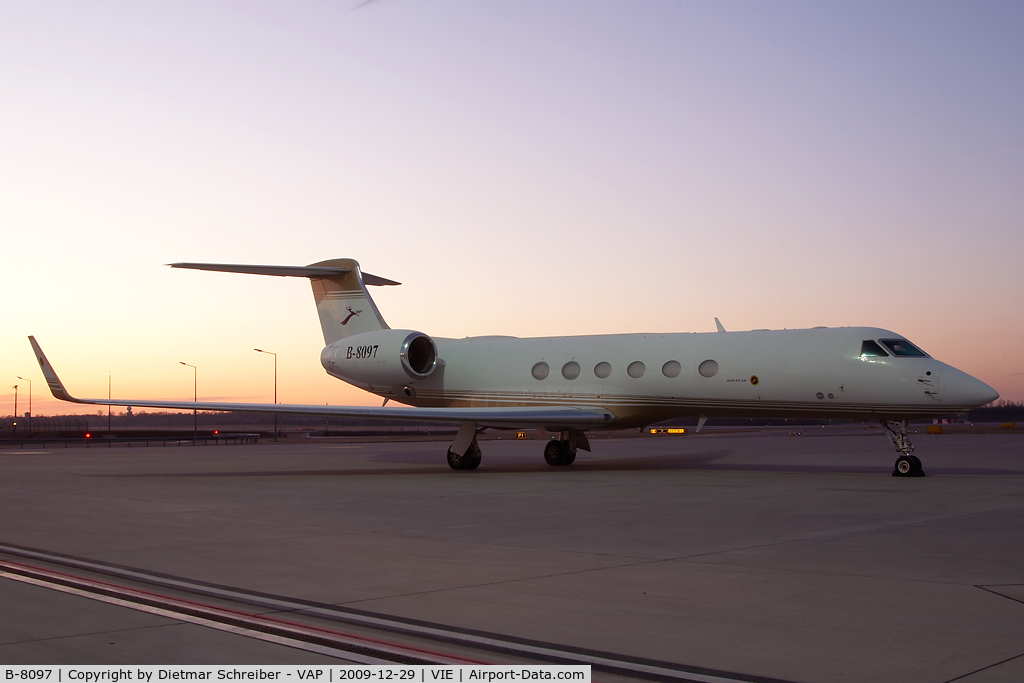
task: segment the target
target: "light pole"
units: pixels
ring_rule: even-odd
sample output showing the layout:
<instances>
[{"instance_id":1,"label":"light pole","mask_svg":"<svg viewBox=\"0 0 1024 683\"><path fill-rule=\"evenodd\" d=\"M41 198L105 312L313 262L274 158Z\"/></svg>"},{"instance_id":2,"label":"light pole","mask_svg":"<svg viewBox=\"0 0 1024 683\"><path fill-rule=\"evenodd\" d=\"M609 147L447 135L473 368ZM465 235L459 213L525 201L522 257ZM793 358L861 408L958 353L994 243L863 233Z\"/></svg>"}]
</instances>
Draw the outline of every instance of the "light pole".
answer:
<instances>
[{"instance_id":1,"label":"light pole","mask_svg":"<svg viewBox=\"0 0 1024 683\"><path fill-rule=\"evenodd\" d=\"M19 376L18 375L18 379L29 382L30 387L29 394L29 410L28 427L29 435L31 438L32 432L32 380Z\"/></svg>"},{"instance_id":2,"label":"light pole","mask_svg":"<svg viewBox=\"0 0 1024 683\"><path fill-rule=\"evenodd\" d=\"M108 430L107 435L111 437L111 406L108 402ZM108 401L111 400L111 372L108 371Z\"/></svg>"},{"instance_id":3,"label":"light pole","mask_svg":"<svg viewBox=\"0 0 1024 683\"><path fill-rule=\"evenodd\" d=\"M277 355L275 352L271 352L256 348L254 351L275 356L274 357L274 404L277 405ZM279 418L276 412L274 416L275 420L275 427L274 440L276 443L279 430Z\"/></svg>"},{"instance_id":4,"label":"light pole","mask_svg":"<svg viewBox=\"0 0 1024 683\"><path fill-rule=\"evenodd\" d=\"M15 392L14 417L12 423L14 435L16 438L17 416L17 405L18 389L18 385L12 385Z\"/></svg>"},{"instance_id":5,"label":"light pole","mask_svg":"<svg viewBox=\"0 0 1024 683\"><path fill-rule=\"evenodd\" d=\"M197 370L196 366L181 361L180 364L190 367L194 370L194 402L197 402ZM197 411L194 407L194 433L193 446L196 446L197 432Z\"/></svg>"}]
</instances>

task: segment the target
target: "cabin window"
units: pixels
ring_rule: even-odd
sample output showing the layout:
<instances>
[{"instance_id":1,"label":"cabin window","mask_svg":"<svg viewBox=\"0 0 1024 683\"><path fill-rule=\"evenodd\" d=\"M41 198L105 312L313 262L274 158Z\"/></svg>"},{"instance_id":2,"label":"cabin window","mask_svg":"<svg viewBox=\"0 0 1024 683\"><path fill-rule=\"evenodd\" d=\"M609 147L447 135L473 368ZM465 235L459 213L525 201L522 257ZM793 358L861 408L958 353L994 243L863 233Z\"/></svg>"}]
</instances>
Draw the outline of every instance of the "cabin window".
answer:
<instances>
[{"instance_id":1,"label":"cabin window","mask_svg":"<svg viewBox=\"0 0 1024 683\"><path fill-rule=\"evenodd\" d=\"M663 365L662 370L663 375L669 378L675 378L681 373L681 365L678 361L670 360Z\"/></svg>"},{"instance_id":2,"label":"cabin window","mask_svg":"<svg viewBox=\"0 0 1024 683\"><path fill-rule=\"evenodd\" d=\"M860 352L861 357L888 357L889 354L884 350L873 340L866 340L862 342L861 354Z\"/></svg>"},{"instance_id":3,"label":"cabin window","mask_svg":"<svg viewBox=\"0 0 1024 683\"><path fill-rule=\"evenodd\" d=\"M905 339L881 339L880 342L891 351L894 356L927 357L927 354L915 346Z\"/></svg>"},{"instance_id":4,"label":"cabin window","mask_svg":"<svg viewBox=\"0 0 1024 683\"><path fill-rule=\"evenodd\" d=\"M580 375L580 366L576 361L571 361L562 366L561 375L568 380L574 380Z\"/></svg>"},{"instance_id":5,"label":"cabin window","mask_svg":"<svg viewBox=\"0 0 1024 683\"><path fill-rule=\"evenodd\" d=\"M709 359L702 362L698 367L698 371L701 376L708 378L715 376L718 372L719 368L719 364L715 360Z\"/></svg>"},{"instance_id":6,"label":"cabin window","mask_svg":"<svg viewBox=\"0 0 1024 683\"><path fill-rule=\"evenodd\" d=\"M538 380L543 380L549 375L549 365L545 362L541 361L534 365L531 371L533 377Z\"/></svg>"},{"instance_id":7,"label":"cabin window","mask_svg":"<svg viewBox=\"0 0 1024 683\"><path fill-rule=\"evenodd\" d=\"M642 377L645 372L645 364L640 361L633 361L627 368L627 373L630 377L637 378Z\"/></svg>"},{"instance_id":8,"label":"cabin window","mask_svg":"<svg viewBox=\"0 0 1024 683\"><path fill-rule=\"evenodd\" d=\"M595 376L602 379L605 379L609 377L612 369L610 363L606 362L600 362L595 366L594 371Z\"/></svg>"}]
</instances>

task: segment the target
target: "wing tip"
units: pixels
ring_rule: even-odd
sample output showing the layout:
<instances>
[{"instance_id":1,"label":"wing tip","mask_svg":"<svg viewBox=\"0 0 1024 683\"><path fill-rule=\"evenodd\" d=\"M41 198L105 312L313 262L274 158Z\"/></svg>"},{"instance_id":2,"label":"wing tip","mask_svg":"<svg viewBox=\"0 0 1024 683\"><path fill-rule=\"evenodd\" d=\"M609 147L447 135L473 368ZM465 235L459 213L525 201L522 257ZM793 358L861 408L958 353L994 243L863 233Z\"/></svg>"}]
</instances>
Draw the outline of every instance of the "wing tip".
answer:
<instances>
[{"instance_id":1,"label":"wing tip","mask_svg":"<svg viewBox=\"0 0 1024 683\"><path fill-rule=\"evenodd\" d=\"M60 400L71 402L80 402L69 393L64 386L33 335L29 335L28 338L32 347L38 363L46 381L48 387L54 397Z\"/></svg>"}]
</instances>

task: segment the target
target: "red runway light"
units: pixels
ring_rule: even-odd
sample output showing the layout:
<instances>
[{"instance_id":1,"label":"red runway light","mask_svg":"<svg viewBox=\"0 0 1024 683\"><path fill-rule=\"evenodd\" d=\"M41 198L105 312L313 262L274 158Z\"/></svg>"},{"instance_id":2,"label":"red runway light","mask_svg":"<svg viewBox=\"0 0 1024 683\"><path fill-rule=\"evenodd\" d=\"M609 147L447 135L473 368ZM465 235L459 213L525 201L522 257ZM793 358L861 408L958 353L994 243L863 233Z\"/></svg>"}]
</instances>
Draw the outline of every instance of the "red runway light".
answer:
<instances>
[{"instance_id":1,"label":"red runway light","mask_svg":"<svg viewBox=\"0 0 1024 683\"><path fill-rule=\"evenodd\" d=\"M85 436L85 438L91 438L91 433L86 433Z\"/></svg>"}]
</instances>

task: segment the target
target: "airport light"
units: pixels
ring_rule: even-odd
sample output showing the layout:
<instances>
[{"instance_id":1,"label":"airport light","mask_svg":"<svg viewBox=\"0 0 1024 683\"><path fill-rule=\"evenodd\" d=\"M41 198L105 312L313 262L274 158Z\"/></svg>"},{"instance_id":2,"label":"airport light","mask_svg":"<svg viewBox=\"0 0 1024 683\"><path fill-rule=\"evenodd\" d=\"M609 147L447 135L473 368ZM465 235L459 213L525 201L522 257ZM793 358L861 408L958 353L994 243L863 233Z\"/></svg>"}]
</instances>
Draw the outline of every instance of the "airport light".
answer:
<instances>
[{"instance_id":1,"label":"airport light","mask_svg":"<svg viewBox=\"0 0 1024 683\"><path fill-rule=\"evenodd\" d=\"M191 367L194 371L194 402L197 402L197 370L196 366L184 362L180 362L181 365ZM197 409L194 408L194 431L193 446L196 446L197 434Z\"/></svg>"},{"instance_id":2,"label":"airport light","mask_svg":"<svg viewBox=\"0 0 1024 683\"><path fill-rule=\"evenodd\" d=\"M254 348L254 351L274 356L274 404L277 405L277 353L263 350L258 348ZM279 417L277 413L274 414L275 422L274 442L278 441L277 440L279 429Z\"/></svg>"},{"instance_id":3,"label":"airport light","mask_svg":"<svg viewBox=\"0 0 1024 683\"><path fill-rule=\"evenodd\" d=\"M12 423L14 435L16 436L17 418L17 405L18 389L18 385L12 385L15 392L14 417Z\"/></svg>"},{"instance_id":4,"label":"airport light","mask_svg":"<svg viewBox=\"0 0 1024 683\"><path fill-rule=\"evenodd\" d=\"M108 402L108 430L107 434L109 437L112 433L111 426L111 406ZM112 372L108 371L108 401L112 400L111 399L111 373Z\"/></svg>"},{"instance_id":5,"label":"airport light","mask_svg":"<svg viewBox=\"0 0 1024 683\"><path fill-rule=\"evenodd\" d=\"M18 375L18 379L29 382L30 389L29 390L29 398L28 427L29 435L31 438L32 432L32 380L19 376Z\"/></svg>"}]
</instances>

